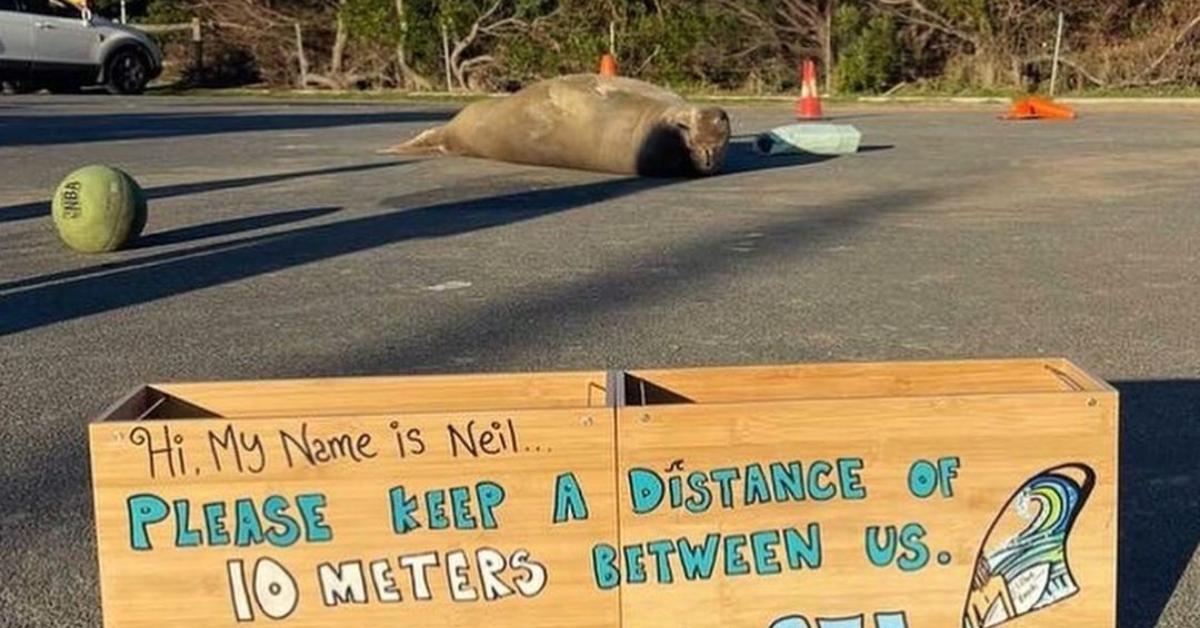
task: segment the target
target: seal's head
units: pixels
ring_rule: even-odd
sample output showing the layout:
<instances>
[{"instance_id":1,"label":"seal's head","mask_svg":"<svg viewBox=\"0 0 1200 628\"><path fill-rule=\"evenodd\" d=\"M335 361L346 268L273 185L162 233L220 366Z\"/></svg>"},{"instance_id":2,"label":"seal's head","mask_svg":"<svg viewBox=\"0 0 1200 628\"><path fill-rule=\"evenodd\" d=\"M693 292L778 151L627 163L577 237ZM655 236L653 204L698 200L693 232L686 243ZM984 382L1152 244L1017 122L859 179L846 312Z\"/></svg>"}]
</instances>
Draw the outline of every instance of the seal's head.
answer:
<instances>
[{"instance_id":1,"label":"seal's head","mask_svg":"<svg viewBox=\"0 0 1200 628\"><path fill-rule=\"evenodd\" d=\"M726 111L713 107L704 108L687 106L673 109L668 116L670 120L680 132L680 136L687 150L696 173L703 176L718 173L722 168L731 133L730 121Z\"/></svg>"}]
</instances>

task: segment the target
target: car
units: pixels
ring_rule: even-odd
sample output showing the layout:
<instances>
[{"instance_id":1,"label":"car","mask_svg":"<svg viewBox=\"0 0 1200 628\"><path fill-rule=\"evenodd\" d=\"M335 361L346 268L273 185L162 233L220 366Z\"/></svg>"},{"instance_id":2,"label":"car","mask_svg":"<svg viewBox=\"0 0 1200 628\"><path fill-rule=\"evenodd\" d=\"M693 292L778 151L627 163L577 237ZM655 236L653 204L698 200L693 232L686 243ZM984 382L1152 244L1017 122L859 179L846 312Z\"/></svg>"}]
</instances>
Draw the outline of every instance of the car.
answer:
<instances>
[{"instance_id":1,"label":"car","mask_svg":"<svg viewBox=\"0 0 1200 628\"><path fill-rule=\"evenodd\" d=\"M30 91L44 87L53 92L73 93L88 85L102 85L115 94L137 94L143 92L147 84L162 73L163 59L161 50L146 33L92 14L64 0L0 0L0 80L17 90Z\"/></svg>"}]
</instances>

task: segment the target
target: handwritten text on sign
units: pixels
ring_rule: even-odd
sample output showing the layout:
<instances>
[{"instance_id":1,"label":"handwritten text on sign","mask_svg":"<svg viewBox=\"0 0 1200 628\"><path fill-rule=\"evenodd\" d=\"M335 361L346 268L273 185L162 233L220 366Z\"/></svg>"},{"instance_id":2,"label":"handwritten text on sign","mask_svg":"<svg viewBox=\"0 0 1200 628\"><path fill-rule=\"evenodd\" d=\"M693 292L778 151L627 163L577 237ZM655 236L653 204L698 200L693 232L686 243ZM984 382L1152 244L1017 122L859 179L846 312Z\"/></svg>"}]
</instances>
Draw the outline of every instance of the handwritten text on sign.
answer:
<instances>
[{"instance_id":1,"label":"handwritten text on sign","mask_svg":"<svg viewBox=\"0 0 1200 628\"><path fill-rule=\"evenodd\" d=\"M594 588L605 592L621 586L669 586L679 582L743 576L770 577L797 570L819 570L829 564L823 541L828 534L853 534L852 530L824 530L819 520L819 503L869 500L871 468L862 458L849 455L830 459L744 461L721 467L689 470L687 459L665 461L660 468L633 467L621 471L627 500L619 506L636 516L669 511L692 517L771 504L795 504L797 514L809 514L812 520L799 525L688 537L635 540L617 546L611 538L579 549L577 560L588 562ZM326 432L304 420L273 430L255 429L252 423L227 423L186 437L170 424L130 427L124 438L130 454L139 456L144 476L158 484L213 477L252 477L280 471L350 466L367 474L383 460L413 464L432 459L462 461L461 477L472 476L472 462L551 453L553 445L528 442L518 418L482 422L466 419L434 430L388 421L351 431ZM238 621L287 618L308 603L325 607L446 600L468 603L492 602L516 596L533 599L556 583L548 565L524 547L500 549L481 542L477 547L407 552L395 555L357 556L305 566L270 557L228 559L223 563L230 611ZM330 544L339 539L339 522L360 516L321 488L319 478L310 490L199 500L168 490L139 491L124 498L129 549L141 553L188 551L201 547L274 548ZM506 506L513 500L512 489L499 477L478 477L444 486L410 485L402 481L379 488L375 497L382 505L378 536L434 538L438 534L473 532L482 540L507 526ZM952 555L929 548L926 527L918 521L859 528L864 567L918 571L931 563L950 564ZM598 517L615 517L609 505L588 500L591 491L571 469L559 469L541 488L542 514L551 529ZM914 499L951 499L963 462L954 455L909 462L906 489ZM300 581L308 578L320 596L312 600L302 599Z\"/></svg>"},{"instance_id":2,"label":"handwritten text on sign","mask_svg":"<svg viewBox=\"0 0 1200 628\"><path fill-rule=\"evenodd\" d=\"M183 623L212 625L281 620L305 628L343 619L363 626L413 620L429 625L470 625L484 620L531 628L648 627L679 616L700 627L825 628L831 617L891 628L944 625L989 628L1066 603L1045 620L1092 627L1106 616L1111 567L1112 472L1100 452L1111 452L1111 432L1097 431L1088 405L1064 402L1057 424L1014 405L1002 423L1009 429L981 439L964 416L1002 414L993 398L955 403L952 411L930 416L895 403L875 429L847 433L837 417L788 404L772 416L754 408L681 407L638 413L623 422L621 411L557 410L310 419L216 419L104 424L92 429L104 617L113 625L153 625L166 609ZM1068 536L1082 514L1081 533L1068 553Z\"/></svg>"}]
</instances>

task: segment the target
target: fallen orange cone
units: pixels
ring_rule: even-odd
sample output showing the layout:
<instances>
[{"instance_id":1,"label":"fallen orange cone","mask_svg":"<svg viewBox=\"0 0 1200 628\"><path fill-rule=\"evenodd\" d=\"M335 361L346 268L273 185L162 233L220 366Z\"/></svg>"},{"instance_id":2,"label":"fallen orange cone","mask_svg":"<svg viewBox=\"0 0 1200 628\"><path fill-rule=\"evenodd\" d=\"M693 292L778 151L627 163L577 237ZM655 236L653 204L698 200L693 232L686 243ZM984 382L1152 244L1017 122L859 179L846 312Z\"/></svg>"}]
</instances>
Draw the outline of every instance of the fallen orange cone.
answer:
<instances>
[{"instance_id":1,"label":"fallen orange cone","mask_svg":"<svg viewBox=\"0 0 1200 628\"><path fill-rule=\"evenodd\" d=\"M1075 119L1077 116L1074 110L1067 106L1057 103L1045 98L1035 96L1019 100L1015 102L1007 115L1002 118L1008 120L1032 120L1041 119L1062 120Z\"/></svg>"}]
</instances>

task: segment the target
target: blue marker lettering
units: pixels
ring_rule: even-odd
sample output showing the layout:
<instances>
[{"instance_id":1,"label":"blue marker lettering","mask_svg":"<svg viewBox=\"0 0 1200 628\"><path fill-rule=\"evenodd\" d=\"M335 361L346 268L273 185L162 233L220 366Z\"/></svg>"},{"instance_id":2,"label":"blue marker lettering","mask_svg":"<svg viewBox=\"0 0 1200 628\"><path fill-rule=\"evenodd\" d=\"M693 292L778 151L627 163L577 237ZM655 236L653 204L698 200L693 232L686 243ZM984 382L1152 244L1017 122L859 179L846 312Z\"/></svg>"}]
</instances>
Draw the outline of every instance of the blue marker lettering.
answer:
<instances>
[{"instance_id":1,"label":"blue marker lettering","mask_svg":"<svg viewBox=\"0 0 1200 628\"><path fill-rule=\"evenodd\" d=\"M173 501L173 506L176 522L176 536L175 545L178 547L193 547L201 545L201 535L199 531L189 527L190 503L185 499L181 499Z\"/></svg>"},{"instance_id":2,"label":"blue marker lettering","mask_svg":"<svg viewBox=\"0 0 1200 628\"><path fill-rule=\"evenodd\" d=\"M556 480L555 497L555 503L553 521L556 524L565 522L569 520L586 520L589 515L587 504L574 473L565 473L558 476Z\"/></svg>"},{"instance_id":3,"label":"blue marker lettering","mask_svg":"<svg viewBox=\"0 0 1200 628\"><path fill-rule=\"evenodd\" d=\"M773 530L753 532L749 537L755 562L755 570L758 575L771 575L781 573L782 569L777 559L776 552L773 546L778 545L780 541L779 531Z\"/></svg>"},{"instance_id":4,"label":"blue marker lettering","mask_svg":"<svg viewBox=\"0 0 1200 628\"><path fill-rule=\"evenodd\" d=\"M169 514L168 504L156 495L148 494L139 494L128 497L127 504L128 519L130 523L131 547L135 550L148 550L153 548L146 529L150 525L164 521Z\"/></svg>"},{"instance_id":5,"label":"blue marker lettering","mask_svg":"<svg viewBox=\"0 0 1200 628\"><path fill-rule=\"evenodd\" d=\"M661 504L664 494L664 487L662 481L657 474L650 470L639 468L629 470L629 482L633 513L638 514L645 514L654 510Z\"/></svg>"},{"instance_id":6,"label":"blue marker lettering","mask_svg":"<svg viewBox=\"0 0 1200 628\"><path fill-rule=\"evenodd\" d=\"M325 524L324 515L320 510L326 506L326 497L322 494L303 494L296 497L297 506L305 525L306 541L310 543L326 542L332 539L332 530Z\"/></svg>"},{"instance_id":7,"label":"blue marker lettering","mask_svg":"<svg viewBox=\"0 0 1200 628\"><path fill-rule=\"evenodd\" d=\"M721 538L719 534L708 534L705 539L703 546L693 546L686 537L677 540L677 545L684 576L688 581L701 580L710 580L715 567L717 552Z\"/></svg>"}]
</instances>

